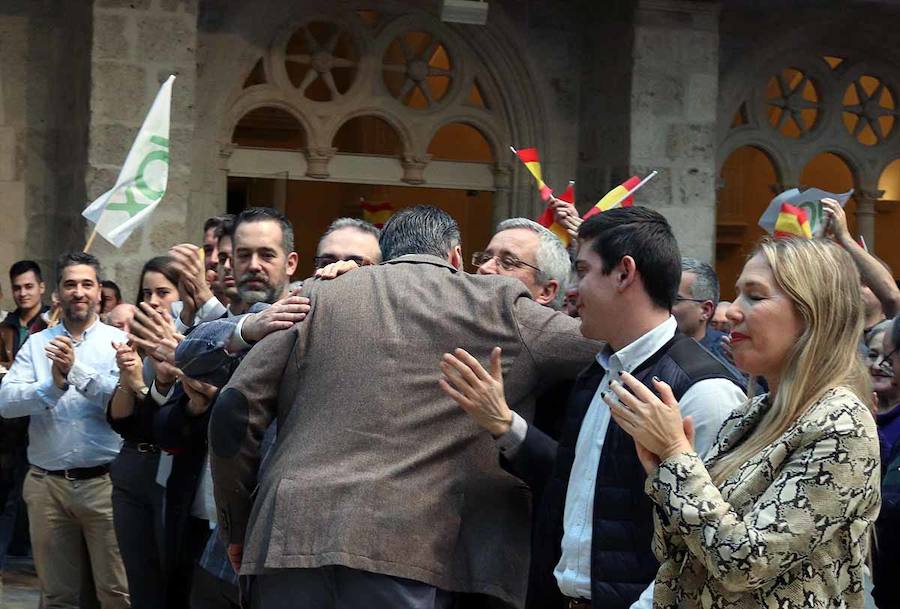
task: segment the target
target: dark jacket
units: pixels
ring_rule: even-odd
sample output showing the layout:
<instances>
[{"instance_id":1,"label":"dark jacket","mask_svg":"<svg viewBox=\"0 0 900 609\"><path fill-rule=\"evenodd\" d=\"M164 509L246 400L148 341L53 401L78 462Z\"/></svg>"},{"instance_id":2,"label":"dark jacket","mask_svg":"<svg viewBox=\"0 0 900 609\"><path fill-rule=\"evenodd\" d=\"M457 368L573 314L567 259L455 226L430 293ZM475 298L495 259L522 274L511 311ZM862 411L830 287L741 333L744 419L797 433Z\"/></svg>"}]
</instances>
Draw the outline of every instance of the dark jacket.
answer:
<instances>
[{"instance_id":1,"label":"dark jacket","mask_svg":"<svg viewBox=\"0 0 900 609\"><path fill-rule=\"evenodd\" d=\"M20 311L17 309L7 315L7 316L0 324L0 364L8 368L11 366L14 359L20 348L23 341L20 342ZM28 324L28 334L30 335L46 329L47 325L40 314L50 309L45 305L41 310Z\"/></svg>"},{"instance_id":2,"label":"dark jacket","mask_svg":"<svg viewBox=\"0 0 900 609\"><path fill-rule=\"evenodd\" d=\"M636 455L633 439L610 419L598 470L594 500L591 563L592 606L613 609L627 609L654 579L659 564L651 552L652 532L652 506L643 488L646 475ZM576 380L567 408L567 419L558 443L530 425L524 442L510 460L503 459L507 468L534 488L546 485L538 513L528 599L528 606L541 609L565 606L553 572L560 559L564 512L569 479L576 454L576 445L582 422L605 373L604 368L595 362ZM695 341L677 333L671 340L636 369L633 374L649 387L651 378L656 375L672 387L677 400L694 384L705 379L722 378L741 384L718 361Z\"/></svg>"},{"instance_id":3,"label":"dark jacket","mask_svg":"<svg viewBox=\"0 0 900 609\"><path fill-rule=\"evenodd\" d=\"M888 464L883 467L883 473L881 493L882 500L881 507L875 526L875 540L873 552L873 578L874 586L872 595L878 607L900 607L900 586L897 581L900 571L900 446L895 446Z\"/></svg>"}]
</instances>

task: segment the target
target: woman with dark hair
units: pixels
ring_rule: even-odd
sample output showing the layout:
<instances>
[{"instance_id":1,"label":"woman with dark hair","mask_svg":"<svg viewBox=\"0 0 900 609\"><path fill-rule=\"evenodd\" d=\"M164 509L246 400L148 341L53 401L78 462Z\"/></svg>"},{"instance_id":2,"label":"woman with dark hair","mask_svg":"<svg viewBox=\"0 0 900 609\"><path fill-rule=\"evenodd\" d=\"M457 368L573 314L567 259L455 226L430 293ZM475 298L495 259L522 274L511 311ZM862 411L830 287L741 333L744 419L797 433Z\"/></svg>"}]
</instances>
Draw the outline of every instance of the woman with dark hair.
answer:
<instances>
[{"instance_id":1,"label":"woman with dark hair","mask_svg":"<svg viewBox=\"0 0 900 609\"><path fill-rule=\"evenodd\" d=\"M164 515L165 475L171 465L171 458L161 453L153 435L153 415L165 401L176 379L172 366L149 357L142 360L136 349L129 344L114 344L121 378L107 410L107 418L111 425L124 439L122 450L111 465L113 515L116 534L126 571L133 609L156 609L168 606L166 595L165 519ZM170 328L171 338L176 340L170 313L171 305L179 298L177 270L171 257L161 256L150 259L143 267L140 278L137 320L148 319Z\"/></svg>"}]
</instances>

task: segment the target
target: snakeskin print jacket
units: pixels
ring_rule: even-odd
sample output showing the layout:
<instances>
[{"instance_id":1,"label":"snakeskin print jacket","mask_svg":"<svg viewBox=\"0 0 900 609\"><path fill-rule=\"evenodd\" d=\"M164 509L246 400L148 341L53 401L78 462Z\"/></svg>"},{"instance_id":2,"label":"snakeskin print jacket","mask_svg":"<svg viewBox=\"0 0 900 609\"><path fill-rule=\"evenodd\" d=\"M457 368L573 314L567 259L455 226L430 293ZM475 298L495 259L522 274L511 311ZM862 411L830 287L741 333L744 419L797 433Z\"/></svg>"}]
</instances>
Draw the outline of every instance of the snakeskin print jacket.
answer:
<instances>
[{"instance_id":1,"label":"snakeskin print jacket","mask_svg":"<svg viewBox=\"0 0 900 609\"><path fill-rule=\"evenodd\" d=\"M706 469L755 430L769 406L767 396L759 396L738 409L726 420L705 463L694 453L682 453L669 458L647 479L646 491L656 505L654 551L661 563L654 590L654 609L768 609L863 608L863 571L868 549L868 534L880 507L879 445L875 422L867 407L847 388L834 388L812 405L779 439L746 463L717 489Z\"/></svg>"}]
</instances>

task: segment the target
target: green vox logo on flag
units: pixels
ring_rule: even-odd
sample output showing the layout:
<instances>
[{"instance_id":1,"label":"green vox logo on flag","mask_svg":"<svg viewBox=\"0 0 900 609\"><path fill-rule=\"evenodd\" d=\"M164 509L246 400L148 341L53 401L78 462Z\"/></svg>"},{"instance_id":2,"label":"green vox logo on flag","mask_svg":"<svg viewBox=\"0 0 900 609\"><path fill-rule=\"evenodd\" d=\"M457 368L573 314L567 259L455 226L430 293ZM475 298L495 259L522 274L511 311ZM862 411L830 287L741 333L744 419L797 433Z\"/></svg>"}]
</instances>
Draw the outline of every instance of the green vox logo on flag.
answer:
<instances>
[{"instance_id":1,"label":"green vox logo on flag","mask_svg":"<svg viewBox=\"0 0 900 609\"><path fill-rule=\"evenodd\" d=\"M165 192L165 186L160 190L156 189L147 181L151 174L147 170L153 163L162 162L168 169L169 161L169 139L154 135L148 139L151 143L162 148L149 151L139 165L134 183L124 190L125 202L108 203L106 210L117 211L123 211L129 214L129 218L133 217L144 209L161 199ZM143 203L138 201L135 195L136 189L147 202Z\"/></svg>"}]
</instances>

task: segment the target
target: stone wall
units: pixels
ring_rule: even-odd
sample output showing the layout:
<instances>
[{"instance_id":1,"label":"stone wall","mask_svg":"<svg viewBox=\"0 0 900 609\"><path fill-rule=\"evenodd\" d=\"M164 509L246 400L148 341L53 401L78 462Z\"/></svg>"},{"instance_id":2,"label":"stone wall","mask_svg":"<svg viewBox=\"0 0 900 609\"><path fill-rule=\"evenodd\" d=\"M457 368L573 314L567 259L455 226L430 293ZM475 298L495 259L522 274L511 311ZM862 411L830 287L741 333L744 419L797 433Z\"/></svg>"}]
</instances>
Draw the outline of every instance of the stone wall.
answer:
<instances>
[{"instance_id":1,"label":"stone wall","mask_svg":"<svg viewBox=\"0 0 900 609\"><path fill-rule=\"evenodd\" d=\"M0 281L4 288L3 307L13 307L6 270L14 260L29 258L39 261L49 284L53 282L53 262L58 254L81 245L78 216L85 203L83 178L88 116L88 72L91 32L90 3L85 1L59 3L48 0L8 0L0 4L0 215L3 219L0 243Z\"/></svg>"},{"instance_id":2,"label":"stone wall","mask_svg":"<svg viewBox=\"0 0 900 609\"><path fill-rule=\"evenodd\" d=\"M136 231L118 251L99 236L92 251L106 264L106 276L116 281L128 299L137 292L139 272L144 262L153 256L163 254L174 244L186 241L198 242L203 228L188 222L194 119L194 89L196 74L197 0L96 0L93 9L93 35L90 71L91 112L90 135L85 183L89 202L112 187L143 120L160 86L171 73L177 77L173 87L170 136L170 166L167 192L147 224Z\"/></svg>"}]
</instances>

